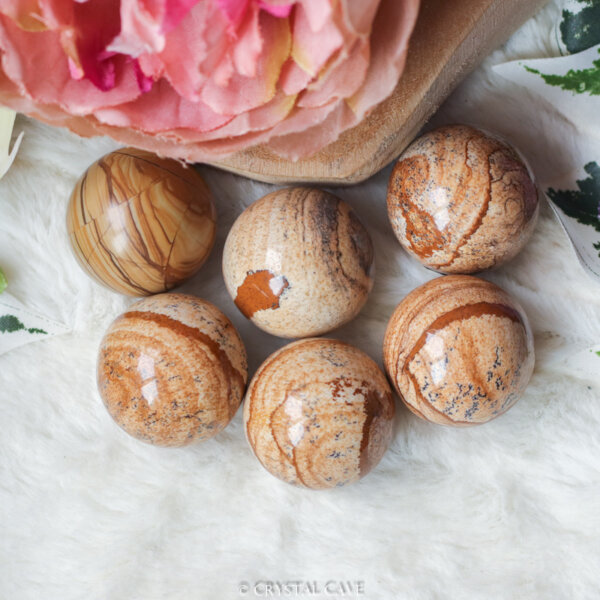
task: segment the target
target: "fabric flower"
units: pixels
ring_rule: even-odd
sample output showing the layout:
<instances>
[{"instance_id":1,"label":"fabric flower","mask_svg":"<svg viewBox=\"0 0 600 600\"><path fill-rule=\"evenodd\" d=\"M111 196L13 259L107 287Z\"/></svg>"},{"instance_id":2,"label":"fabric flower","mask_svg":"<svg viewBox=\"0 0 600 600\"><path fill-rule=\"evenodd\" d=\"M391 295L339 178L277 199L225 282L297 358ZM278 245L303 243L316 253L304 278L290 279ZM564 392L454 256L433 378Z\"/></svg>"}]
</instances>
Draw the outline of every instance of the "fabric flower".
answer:
<instances>
[{"instance_id":1,"label":"fabric flower","mask_svg":"<svg viewBox=\"0 0 600 600\"><path fill-rule=\"evenodd\" d=\"M0 0L0 103L44 121L66 127L83 136L106 134L125 144L195 162L215 160L255 144L265 144L283 157L295 159L314 153L360 121L396 87L404 66L408 41L416 19L419 0Z\"/></svg>"}]
</instances>

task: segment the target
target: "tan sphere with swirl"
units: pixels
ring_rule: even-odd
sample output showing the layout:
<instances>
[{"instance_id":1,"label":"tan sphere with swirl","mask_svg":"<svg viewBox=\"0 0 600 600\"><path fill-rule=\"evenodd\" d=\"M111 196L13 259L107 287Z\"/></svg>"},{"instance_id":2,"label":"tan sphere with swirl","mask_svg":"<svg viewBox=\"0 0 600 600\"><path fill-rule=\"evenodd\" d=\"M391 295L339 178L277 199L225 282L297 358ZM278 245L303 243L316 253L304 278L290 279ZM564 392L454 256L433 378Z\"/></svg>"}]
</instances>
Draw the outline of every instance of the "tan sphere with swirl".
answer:
<instances>
[{"instance_id":1,"label":"tan sphere with swirl","mask_svg":"<svg viewBox=\"0 0 600 600\"><path fill-rule=\"evenodd\" d=\"M270 356L261 366L250 383L244 404L244 417L248 441L261 464L273 475L289 483L313 489L323 489L342 486L357 481L379 463L392 438L395 409L392 393L384 374L368 356L352 346L336 340L317 338L291 343Z\"/></svg>"},{"instance_id":2,"label":"tan sphere with swirl","mask_svg":"<svg viewBox=\"0 0 600 600\"><path fill-rule=\"evenodd\" d=\"M291 188L276 191L260 199L245 210L235 222L226 241L223 258L223 274L228 291L242 313L264 331L281 337L294 338L320 335L341 326L354 318L366 302L373 285L372 276L374 253L370 235L349 206L331 193L309 188Z\"/></svg>"},{"instance_id":3,"label":"tan sphere with swirl","mask_svg":"<svg viewBox=\"0 0 600 600\"><path fill-rule=\"evenodd\" d=\"M98 387L105 405L115 422L130 435L142 441L161 446L182 446L213 437L228 425L242 401L247 379L247 359L243 342L229 319L211 303L192 296L180 294L160 294L135 303L109 327L100 345L97 369Z\"/></svg>"},{"instance_id":4,"label":"tan sphere with swirl","mask_svg":"<svg viewBox=\"0 0 600 600\"><path fill-rule=\"evenodd\" d=\"M384 363L391 381L408 408L423 419L439 424L461 426L475 425L487 422L502 414L517 402L530 380L534 366L533 338L526 314L518 303L500 287L476 277L454 275L435 279L415 289L399 304L388 323L384 344Z\"/></svg>"},{"instance_id":5,"label":"tan sphere with swirl","mask_svg":"<svg viewBox=\"0 0 600 600\"><path fill-rule=\"evenodd\" d=\"M524 246L532 234L538 216L538 192L528 167L515 149L496 137L467 125L453 125L437 129L418 138L403 154L395 165L389 183L387 200L389 217L396 236L404 248L428 268L443 273L468 274L497 266L513 258Z\"/></svg>"},{"instance_id":6,"label":"tan sphere with swirl","mask_svg":"<svg viewBox=\"0 0 600 600\"><path fill-rule=\"evenodd\" d=\"M98 282L117 292L132 296L151 295L169 290L193 275L207 259L214 244L216 232L216 213L211 194L202 177L192 168L183 166L175 160L164 159L147 152L130 148L124 148L106 155L90 166L77 183L72 193L67 216L67 227L75 257L84 270Z\"/></svg>"}]
</instances>

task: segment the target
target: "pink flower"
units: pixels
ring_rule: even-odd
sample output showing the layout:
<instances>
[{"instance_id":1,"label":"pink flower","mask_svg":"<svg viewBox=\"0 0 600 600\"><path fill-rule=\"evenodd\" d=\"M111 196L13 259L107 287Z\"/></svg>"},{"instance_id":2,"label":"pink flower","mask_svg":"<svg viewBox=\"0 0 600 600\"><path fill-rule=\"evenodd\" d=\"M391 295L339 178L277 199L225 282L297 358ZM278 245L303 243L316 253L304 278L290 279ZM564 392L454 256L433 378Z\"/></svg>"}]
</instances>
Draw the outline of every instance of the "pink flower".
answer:
<instances>
[{"instance_id":1,"label":"pink flower","mask_svg":"<svg viewBox=\"0 0 600 600\"><path fill-rule=\"evenodd\" d=\"M295 159L314 153L362 120L369 111L393 91L403 70L409 37L416 19L419 0L0 0L0 103L55 125L65 126L84 136L107 134L125 144L144 148L164 155L197 162L216 160L241 149L262 143L286 158Z\"/></svg>"}]
</instances>

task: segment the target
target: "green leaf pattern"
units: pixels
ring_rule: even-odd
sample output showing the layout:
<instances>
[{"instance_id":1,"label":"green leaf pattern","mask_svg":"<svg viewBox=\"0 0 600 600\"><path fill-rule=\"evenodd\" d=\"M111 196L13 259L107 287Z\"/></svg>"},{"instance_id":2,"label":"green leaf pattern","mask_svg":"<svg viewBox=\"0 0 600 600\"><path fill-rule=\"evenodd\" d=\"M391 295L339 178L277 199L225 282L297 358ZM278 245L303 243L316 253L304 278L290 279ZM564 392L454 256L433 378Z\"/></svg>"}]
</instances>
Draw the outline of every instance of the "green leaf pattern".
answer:
<instances>
[{"instance_id":1,"label":"green leaf pattern","mask_svg":"<svg viewBox=\"0 0 600 600\"><path fill-rule=\"evenodd\" d=\"M7 314L0 316L0 334L7 333L13 333L19 331L25 331L31 334L38 334L47 335L47 332L38 328L28 328L21 322L19 318L14 315Z\"/></svg>"},{"instance_id":2,"label":"green leaf pattern","mask_svg":"<svg viewBox=\"0 0 600 600\"><path fill-rule=\"evenodd\" d=\"M563 10L562 15L562 21L560 25L561 38L568 52L573 53L578 53L600 43L600 0L577 0L582 6L580 11Z\"/></svg>"},{"instance_id":3,"label":"green leaf pattern","mask_svg":"<svg viewBox=\"0 0 600 600\"><path fill-rule=\"evenodd\" d=\"M576 220L583 225L593 226L596 231L600 232L600 165L595 162L591 162L584 166L585 171L590 177L576 182L578 190L557 190L550 188L547 192L548 197L568 216ZM594 249L598 251L598 255L600 258L600 241L593 244Z\"/></svg>"},{"instance_id":4,"label":"green leaf pattern","mask_svg":"<svg viewBox=\"0 0 600 600\"><path fill-rule=\"evenodd\" d=\"M576 70L571 68L565 75L547 74L542 73L538 70L525 65L525 69L529 72L540 75L548 85L559 87L566 91L570 91L577 94L588 94L594 96L600 95L600 58L593 62L593 66L589 68Z\"/></svg>"}]
</instances>

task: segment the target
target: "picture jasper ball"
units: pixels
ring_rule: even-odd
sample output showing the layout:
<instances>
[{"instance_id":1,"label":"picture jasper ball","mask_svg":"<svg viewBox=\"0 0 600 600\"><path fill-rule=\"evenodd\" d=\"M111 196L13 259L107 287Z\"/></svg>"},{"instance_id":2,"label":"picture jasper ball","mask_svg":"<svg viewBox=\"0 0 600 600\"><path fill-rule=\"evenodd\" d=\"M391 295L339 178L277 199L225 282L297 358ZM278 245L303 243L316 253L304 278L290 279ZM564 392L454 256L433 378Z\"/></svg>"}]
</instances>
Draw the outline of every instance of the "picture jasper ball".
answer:
<instances>
[{"instance_id":1,"label":"picture jasper ball","mask_svg":"<svg viewBox=\"0 0 600 600\"><path fill-rule=\"evenodd\" d=\"M192 296L170 293L144 299L134 304L110 326L100 346L97 371L99 391L106 407L117 424L134 438L159 446L182 446L213 437L227 426L235 414L242 400L247 379L247 358L243 342L229 319L211 303Z\"/></svg>"},{"instance_id":2,"label":"picture jasper ball","mask_svg":"<svg viewBox=\"0 0 600 600\"><path fill-rule=\"evenodd\" d=\"M513 298L498 286L475 277L455 275L437 278L415 289L398 305L389 322L384 340L384 361L387 372L398 393L410 410L427 421L444 425L465 426L485 423L499 416L515 404L529 382L534 366L533 336L525 312Z\"/></svg>"},{"instance_id":3,"label":"picture jasper ball","mask_svg":"<svg viewBox=\"0 0 600 600\"><path fill-rule=\"evenodd\" d=\"M270 473L286 482L311 489L325 489L352 483L364 476L380 461L391 440L395 408L391 390L384 374L368 356L356 348L340 341L319 338L293 342L270 356L261 366L250 383L244 404L244 416L247 438L257 458Z\"/></svg>"},{"instance_id":4,"label":"picture jasper ball","mask_svg":"<svg viewBox=\"0 0 600 600\"><path fill-rule=\"evenodd\" d=\"M437 129L418 138L402 155L393 170L389 184L387 200L389 218L395 233L402 246L425 266L441 273L472 273L500 265L514 257L524 246L533 232L538 214L538 192L529 169L515 149L494 136L466 125L453 125Z\"/></svg>"},{"instance_id":5,"label":"picture jasper ball","mask_svg":"<svg viewBox=\"0 0 600 600\"><path fill-rule=\"evenodd\" d=\"M166 291L181 283L195 273L207 259L214 244L216 231L216 214L210 191L201 176L192 168L184 167L175 160L163 159L144 151L127 148L108 154L90 166L77 183L72 194L68 210L67 225L72 247L79 264L98 282L117 292L133 296L144 296Z\"/></svg>"},{"instance_id":6,"label":"picture jasper ball","mask_svg":"<svg viewBox=\"0 0 600 600\"><path fill-rule=\"evenodd\" d=\"M370 235L350 207L334 195L317 189L293 188L273 192L253 204L242 213L231 229L224 248L223 271L226 286L240 311L260 328L271 334L288 338L310 337L328 332L353 319L364 305L373 285L372 273L374 254Z\"/></svg>"}]
</instances>

